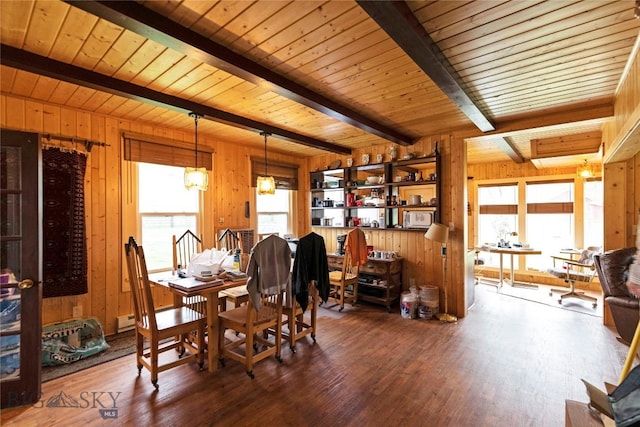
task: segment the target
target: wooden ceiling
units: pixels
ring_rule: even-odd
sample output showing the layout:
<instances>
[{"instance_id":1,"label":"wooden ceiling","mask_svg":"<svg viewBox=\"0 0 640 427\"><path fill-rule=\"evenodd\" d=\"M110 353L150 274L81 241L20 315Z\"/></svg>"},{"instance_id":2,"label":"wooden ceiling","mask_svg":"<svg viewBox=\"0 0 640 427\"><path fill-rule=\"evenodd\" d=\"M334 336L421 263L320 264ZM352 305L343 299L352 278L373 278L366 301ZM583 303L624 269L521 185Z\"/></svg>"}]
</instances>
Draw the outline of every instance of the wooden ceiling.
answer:
<instances>
[{"instance_id":1,"label":"wooden ceiling","mask_svg":"<svg viewBox=\"0 0 640 427\"><path fill-rule=\"evenodd\" d=\"M261 130L271 133L270 150L293 151L304 157L333 152L341 154L375 145L395 143L408 146L423 136L459 131L469 136L469 163L506 160L525 161L531 158L530 140L599 132L602 123L611 117L615 92L639 33L640 20L634 18L634 1L374 1L204 1L198 0L119 2L4 0L0 6L2 51L0 72L2 92L102 114L190 131L194 127L188 111L204 115L197 129L208 138L261 147Z\"/></svg>"}]
</instances>

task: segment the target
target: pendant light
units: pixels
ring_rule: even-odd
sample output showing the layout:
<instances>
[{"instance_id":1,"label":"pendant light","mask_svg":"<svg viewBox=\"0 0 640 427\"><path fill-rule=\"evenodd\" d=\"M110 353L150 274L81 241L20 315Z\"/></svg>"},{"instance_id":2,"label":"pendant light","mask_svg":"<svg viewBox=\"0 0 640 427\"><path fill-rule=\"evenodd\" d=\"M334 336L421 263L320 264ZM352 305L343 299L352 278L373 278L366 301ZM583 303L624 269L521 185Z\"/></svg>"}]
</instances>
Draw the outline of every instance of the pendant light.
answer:
<instances>
[{"instance_id":1,"label":"pendant light","mask_svg":"<svg viewBox=\"0 0 640 427\"><path fill-rule=\"evenodd\" d=\"M268 176L267 169L267 139L270 134L266 132L262 132L259 134L264 136L264 151L265 149L264 158L265 163L264 170L264 176L258 176L257 181L257 187L259 195L271 195L275 194L275 182L273 176Z\"/></svg>"},{"instance_id":2,"label":"pendant light","mask_svg":"<svg viewBox=\"0 0 640 427\"><path fill-rule=\"evenodd\" d=\"M594 175L593 169L591 165L592 164L589 164L587 159L585 159L583 164L578 166L577 169L577 174L579 178L585 179L592 178Z\"/></svg>"},{"instance_id":3,"label":"pendant light","mask_svg":"<svg viewBox=\"0 0 640 427\"><path fill-rule=\"evenodd\" d=\"M208 187L208 174L205 167L198 168L198 121L201 116L193 112L188 115L194 118L195 128L195 163L194 167L185 167L184 182L185 188L189 190L194 189L205 191Z\"/></svg>"}]
</instances>

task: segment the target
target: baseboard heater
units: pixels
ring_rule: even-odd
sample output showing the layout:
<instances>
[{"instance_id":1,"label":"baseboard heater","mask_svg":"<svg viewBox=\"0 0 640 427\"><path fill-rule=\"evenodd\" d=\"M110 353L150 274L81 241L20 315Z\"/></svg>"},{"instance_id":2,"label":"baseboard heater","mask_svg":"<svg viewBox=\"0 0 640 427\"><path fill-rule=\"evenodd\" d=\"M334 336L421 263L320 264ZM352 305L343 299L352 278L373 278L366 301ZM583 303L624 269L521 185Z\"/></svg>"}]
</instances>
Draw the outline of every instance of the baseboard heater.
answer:
<instances>
[{"instance_id":1,"label":"baseboard heater","mask_svg":"<svg viewBox=\"0 0 640 427\"><path fill-rule=\"evenodd\" d=\"M117 317L117 333L119 333L135 329L135 318L134 314L128 314L130 315L125 315ZM157 312L173 308L173 306L164 306L159 308L155 311Z\"/></svg>"},{"instance_id":2,"label":"baseboard heater","mask_svg":"<svg viewBox=\"0 0 640 427\"><path fill-rule=\"evenodd\" d=\"M131 330L135 329L135 316L132 314L128 315L120 316L117 319L117 332L120 333Z\"/></svg>"}]
</instances>

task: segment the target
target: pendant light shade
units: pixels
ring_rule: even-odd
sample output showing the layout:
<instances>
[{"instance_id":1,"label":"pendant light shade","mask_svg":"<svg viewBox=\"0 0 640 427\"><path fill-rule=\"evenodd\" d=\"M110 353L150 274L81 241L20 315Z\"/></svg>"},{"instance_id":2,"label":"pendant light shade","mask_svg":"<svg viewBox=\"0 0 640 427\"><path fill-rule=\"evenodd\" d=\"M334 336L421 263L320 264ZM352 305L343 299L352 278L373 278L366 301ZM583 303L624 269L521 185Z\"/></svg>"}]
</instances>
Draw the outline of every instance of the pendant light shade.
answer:
<instances>
[{"instance_id":1,"label":"pendant light shade","mask_svg":"<svg viewBox=\"0 0 640 427\"><path fill-rule=\"evenodd\" d=\"M198 121L201 116L192 112L188 115L194 118L195 128L195 163L194 167L185 167L184 182L185 188L189 190L194 189L205 191L208 187L208 174L205 167L198 168Z\"/></svg>"},{"instance_id":2,"label":"pendant light shade","mask_svg":"<svg viewBox=\"0 0 640 427\"><path fill-rule=\"evenodd\" d=\"M594 176L594 172L591 164L589 164L587 159L585 159L583 164L579 165L577 168L577 176L583 179L591 178Z\"/></svg>"},{"instance_id":3,"label":"pendant light shade","mask_svg":"<svg viewBox=\"0 0 640 427\"><path fill-rule=\"evenodd\" d=\"M265 149L264 158L265 162L264 171L264 176L258 176L257 181L257 189L259 195L271 195L275 194L275 181L272 176L268 176L267 169L267 139L270 134L266 132L263 132L260 134L264 136L264 151Z\"/></svg>"}]
</instances>

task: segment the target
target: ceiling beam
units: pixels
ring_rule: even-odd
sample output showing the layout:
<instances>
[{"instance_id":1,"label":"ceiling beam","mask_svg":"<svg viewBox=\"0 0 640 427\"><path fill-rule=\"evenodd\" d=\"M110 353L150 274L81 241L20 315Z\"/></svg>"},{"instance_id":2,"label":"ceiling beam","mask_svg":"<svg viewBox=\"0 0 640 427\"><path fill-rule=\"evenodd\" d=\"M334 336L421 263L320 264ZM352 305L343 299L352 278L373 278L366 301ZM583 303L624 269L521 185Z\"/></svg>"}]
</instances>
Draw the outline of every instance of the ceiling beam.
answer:
<instances>
[{"instance_id":1,"label":"ceiling beam","mask_svg":"<svg viewBox=\"0 0 640 427\"><path fill-rule=\"evenodd\" d=\"M395 143L406 146L415 144L414 138L399 132L395 129L375 121L358 112L325 97L217 43L133 1L76 1L68 0L66 2L78 8L122 27L171 49L220 69L336 119Z\"/></svg>"},{"instance_id":2,"label":"ceiling beam","mask_svg":"<svg viewBox=\"0 0 640 427\"><path fill-rule=\"evenodd\" d=\"M413 14L408 5L403 1L382 1L358 0L357 2L380 26L412 59L426 74L482 132L492 131L496 128L491 121L474 102L464 89L462 80L436 44Z\"/></svg>"},{"instance_id":3,"label":"ceiling beam","mask_svg":"<svg viewBox=\"0 0 640 427\"><path fill-rule=\"evenodd\" d=\"M210 120L251 131L269 133L275 137L292 142L321 150L342 154L351 154L350 148L313 138L207 106L181 98L159 92L82 68L71 65L15 48L1 43L0 48L2 55L2 64L7 66L109 93L186 114L194 112Z\"/></svg>"},{"instance_id":4,"label":"ceiling beam","mask_svg":"<svg viewBox=\"0 0 640 427\"><path fill-rule=\"evenodd\" d=\"M516 116L502 118L496 122L496 130L480 134L477 129L469 128L453 130L457 137L464 138L493 139L497 137L504 137L528 134L533 130L542 130L551 128L555 126L564 126L572 123L578 125L582 123L592 121L602 122L614 118L614 108L611 100L599 100L591 103L571 104L551 109L547 109L537 112L530 112Z\"/></svg>"},{"instance_id":5,"label":"ceiling beam","mask_svg":"<svg viewBox=\"0 0 640 427\"><path fill-rule=\"evenodd\" d=\"M525 162L525 159L514 144L513 144L509 138L497 137L495 140L498 146L504 153L508 155L510 159L516 163L521 164Z\"/></svg>"}]
</instances>

